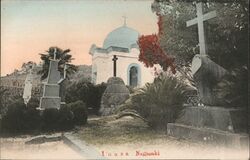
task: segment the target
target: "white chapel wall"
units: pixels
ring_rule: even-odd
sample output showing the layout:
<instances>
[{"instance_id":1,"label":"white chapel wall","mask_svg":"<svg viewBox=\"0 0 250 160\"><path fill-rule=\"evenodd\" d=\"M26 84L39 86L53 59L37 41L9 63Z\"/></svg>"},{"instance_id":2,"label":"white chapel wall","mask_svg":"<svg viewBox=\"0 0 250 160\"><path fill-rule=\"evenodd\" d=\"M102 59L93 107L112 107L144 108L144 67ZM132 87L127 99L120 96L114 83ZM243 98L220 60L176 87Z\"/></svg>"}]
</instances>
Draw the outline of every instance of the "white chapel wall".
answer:
<instances>
[{"instance_id":1,"label":"white chapel wall","mask_svg":"<svg viewBox=\"0 0 250 160\"><path fill-rule=\"evenodd\" d=\"M123 79L125 84L129 86L129 79L128 75L129 73L128 69L131 64L136 64L140 69L140 77L139 86L137 87L141 87L145 85L145 83L149 82L153 82L155 76L154 75L154 69L145 67L144 64L138 61L139 51L138 49L131 49L131 52L128 53L120 52L113 51L107 54L108 53L95 53L93 56L92 63L93 61L92 67L94 66L96 70L97 74L96 80L96 84L99 84L103 82L107 82L108 78L112 77L113 75L113 60L112 62L113 55L117 55L118 58L117 63L117 77L119 77Z\"/></svg>"}]
</instances>

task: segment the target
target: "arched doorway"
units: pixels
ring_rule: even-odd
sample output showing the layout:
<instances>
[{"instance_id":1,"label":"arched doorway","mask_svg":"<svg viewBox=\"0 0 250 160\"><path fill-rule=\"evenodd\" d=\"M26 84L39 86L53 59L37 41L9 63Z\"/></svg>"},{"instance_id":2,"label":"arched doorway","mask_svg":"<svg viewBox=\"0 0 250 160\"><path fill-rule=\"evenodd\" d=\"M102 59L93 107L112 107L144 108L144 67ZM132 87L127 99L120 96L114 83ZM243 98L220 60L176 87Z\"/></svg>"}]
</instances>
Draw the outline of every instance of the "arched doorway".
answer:
<instances>
[{"instance_id":1,"label":"arched doorway","mask_svg":"<svg viewBox=\"0 0 250 160\"><path fill-rule=\"evenodd\" d=\"M140 69L139 65L135 64L131 64L128 68L128 85L132 87L135 87L140 86Z\"/></svg>"},{"instance_id":2,"label":"arched doorway","mask_svg":"<svg viewBox=\"0 0 250 160\"><path fill-rule=\"evenodd\" d=\"M133 66L130 68L129 75L130 73L129 78L130 76L129 82L130 86L135 87L138 85L138 71L136 67L134 66Z\"/></svg>"}]
</instances>

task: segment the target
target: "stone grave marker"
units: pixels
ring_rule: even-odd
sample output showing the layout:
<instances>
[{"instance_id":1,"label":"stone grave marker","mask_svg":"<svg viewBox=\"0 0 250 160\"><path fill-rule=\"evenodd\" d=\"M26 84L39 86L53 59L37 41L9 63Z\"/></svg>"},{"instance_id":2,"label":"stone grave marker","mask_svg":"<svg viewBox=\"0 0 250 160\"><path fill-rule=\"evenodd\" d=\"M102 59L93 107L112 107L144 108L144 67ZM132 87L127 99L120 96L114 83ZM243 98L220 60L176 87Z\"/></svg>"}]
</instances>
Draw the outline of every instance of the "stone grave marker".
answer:
<instances>
[{"instance_id":1,"label":"stone grave marker","mask_svg":"<svg viewBox=\"0 0 250 160\"><path fill-rule=\"evenodd\" d=\"M106 116L112 114L117 109L119 105L125 102L129 97L129 93L130 93L128 89L123 81L120 77L116 77L116 62L118 59L116 55L114 55L113 59L112 59L114 63L113 66L113 77L109 78L107 83L107 87L102 96L101 101L101 106L100 111L99 111L102 116Z\"/></svg>"},{"instance_id":2,"label":"stone grave marker","mask_svg":"<svg viewBox=\"0 0 250 160\"><path fill-rule=\"evenodd\" d=\"M50 60L49 72L48 73L47 82L45 82L43 90L43 94L40 100L40 104L39 109L44 110L42 109L51 108L55 108L59 109L61 104L60 89L60 83L62 83L64 79L65 78L61 78L60 72L58 70L58 64L59 60L56 60L56 50L55 48L54 57L54 58ZM64 77L66 76L65 74Z\"/></svg>"},{"instance_id":3,"label":"stone grave marker","mask_svg":"<svg viewBox=\"0 0 250 160\"><path fill-rule=\"evenodd\" d=\"M33 81L32 68L34 67L30 66L29 65L29 70L25 80L25 84L23 94L24 103L27 105L27 104L31 98L32 92L32 85Z\"/></svg>"},{"instance_id":4,"label":"stone grave marker","mask_svg":"<svg viewBox=\"0 0 250 160\"><path fill-rule=\"evenodd\" d=\"M245 111L230 106L224 102L223 98L219 98L219 97L214 89L215 85L228 73L224 68L214 62L207 56L206 49L203 21L207 20L216 16L216 12L214 11L203 15L202 6L202 2L196 3L197 13L197 18L194 19L187 22L187 26L198 24L199 43L200 51L200 55L194 56L191 69L198 91L199 97L203 106L196 106L186 107L182 115L177 119L175 123L169 123L167 126L167 133L172 136L180 138L184 138L222 145L227 145L237 147L248 145L248 136L243 132L246 132L246 126Z\"/></svg>"}]
</instances>

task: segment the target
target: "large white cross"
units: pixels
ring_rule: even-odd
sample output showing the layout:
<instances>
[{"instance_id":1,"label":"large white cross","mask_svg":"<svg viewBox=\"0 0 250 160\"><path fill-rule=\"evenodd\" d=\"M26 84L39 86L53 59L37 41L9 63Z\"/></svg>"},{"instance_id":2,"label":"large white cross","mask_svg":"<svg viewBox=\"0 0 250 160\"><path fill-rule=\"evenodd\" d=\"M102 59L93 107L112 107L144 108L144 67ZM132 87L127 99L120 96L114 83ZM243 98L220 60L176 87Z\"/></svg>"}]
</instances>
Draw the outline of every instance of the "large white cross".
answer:
<instances>
[{"instance_id":1,"label":"large white cross","mask_svg":"<svg viewBox=\"0 0 250 160\"><path fill-rule=\"evenodd\" d=\"M203 9L202 2L198 2L200 3L196 3L197 14L197 18L190 20L186 22L187 27L191 26L195 24L198 24L198 30L199 42L200 54L202 55L206 55L206 51L205 38L204 28L203 21L205 21L209 19L211 19L215 17L216 17L216 11L209 12L203 15Z\"/></svg>"}]
</instances>

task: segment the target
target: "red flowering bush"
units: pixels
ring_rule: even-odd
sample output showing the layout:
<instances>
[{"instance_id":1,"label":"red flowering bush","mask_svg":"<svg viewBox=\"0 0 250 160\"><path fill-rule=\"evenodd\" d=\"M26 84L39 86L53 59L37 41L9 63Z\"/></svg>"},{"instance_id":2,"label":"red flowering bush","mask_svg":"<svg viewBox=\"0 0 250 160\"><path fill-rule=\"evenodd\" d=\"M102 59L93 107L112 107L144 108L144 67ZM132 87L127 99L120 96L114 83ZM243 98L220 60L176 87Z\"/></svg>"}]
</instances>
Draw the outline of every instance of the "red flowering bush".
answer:
<instances>
[{"instance_id":1,"label":"red flowering bush","mask_svg":"<svg viewBox=\"0 0 250 160\"><path fill-rule=\"evenodd\" d=\"M147 35L145 36L143 35L139 37L138 43L140 50L139 61L143 62L146 66L147 67L153 67L155 63L156 64L159 64L165 72L169 66L171 70L174 74L175 73L174 58L167 56L164 52L160 46L159 42L159 38L158 35L154 34L152 35Z\"/></svg>"},{"instance_id":2,"label":"red flowering bush","mask_svg":"<svg viewBox=\"0 0 250 160\"><path fill-rule=\"evenodd\" d=\"M173 74L174 72L175 74L174 58L171 57L166 54L161 47L159 41L159 37L162 33L163 30L162 25L163 27L162 22L163 24L162 16L158 15L158 25L159 31L158 35L155 34L143 36L145 35L143 35L139 37L138 43L140 50L139 61L143 62L146 66L147 67L153 67L155 63L156 64L159 64L165 72L169 66Z\"/></svg>"}]
</instances>

